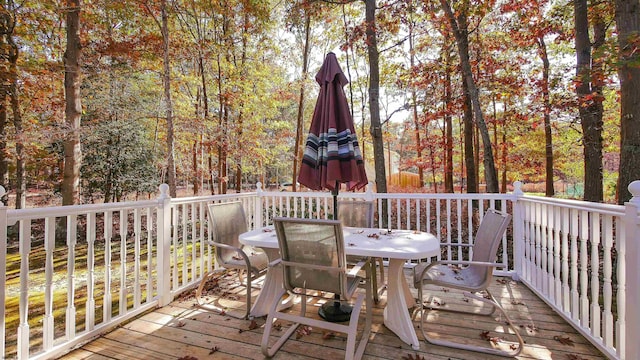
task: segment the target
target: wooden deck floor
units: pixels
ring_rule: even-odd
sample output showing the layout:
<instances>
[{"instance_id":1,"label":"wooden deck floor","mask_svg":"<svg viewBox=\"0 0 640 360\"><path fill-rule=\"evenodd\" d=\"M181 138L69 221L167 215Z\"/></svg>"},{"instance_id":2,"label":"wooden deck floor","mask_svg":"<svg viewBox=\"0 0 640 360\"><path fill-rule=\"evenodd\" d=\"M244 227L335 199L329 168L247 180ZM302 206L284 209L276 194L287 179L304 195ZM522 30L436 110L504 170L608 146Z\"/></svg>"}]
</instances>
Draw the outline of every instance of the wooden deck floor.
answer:
<instances>
[{"instance_id":1,"label":"wooden deck floor","mask_svg":"<svg viewBox=\"0 0 640 360\"><path fill-rule=\"evenodd\" d=\"M260 349L260 345L265 318L259 318L254 321L238 319L204 310L197 306L192 292L167 306L148 313L81 347L60 358L66 360L89 359L147 359L180 360L229 359L264 359ZM522 284L497 277L491 289L518 327L527 345L517 359L544 359L583 360L606 359L600 352ZM382 312L387 300L384 296L375 308L371 335L363 359L454 360L501 359L502 357L432 345L424 342L420 330L419 314L415 315L414 325L421 341L420 350L416 351L401 341L383 325ZM476 343L490 346L490 341L482 338L482 331L490 331L490 337L499 337L499 346L508 346L509 336L501 333L503 326L492 317L472 316L433 310L429 315L429 331L438 332L441 336L469 343ZM290 339L273 359L344 359L345 338L340 334L324 337L321 329L314 329L310 334ZM234 300L237 292L242 290L235 278L227 275L211 283L210 292L204 299L212 303L218 301L231 309L241 309L244 303ZM446 306L471 306L464 302L460 293L432 289L433 301ZM361 327L364 322L363 315L360 322Z\"/></svg>"}]
</instances>

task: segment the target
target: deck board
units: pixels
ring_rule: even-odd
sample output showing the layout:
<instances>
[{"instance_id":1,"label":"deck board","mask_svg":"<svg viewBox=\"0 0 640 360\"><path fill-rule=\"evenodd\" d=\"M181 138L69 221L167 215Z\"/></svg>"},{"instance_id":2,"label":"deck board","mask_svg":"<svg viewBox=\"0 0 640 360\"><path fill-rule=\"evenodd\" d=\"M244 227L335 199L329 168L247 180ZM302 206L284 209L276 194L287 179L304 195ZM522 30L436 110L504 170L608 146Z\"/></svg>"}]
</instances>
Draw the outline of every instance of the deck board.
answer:
<instances>
[{"instance_id":1,"label":"deck board","mask_svg":"<svg viewBox=\"0 0 640 360\"><path fill-rule=\"evenodd\" d=\"M258 327L251 329L251 320L241 320L207 311L197 305L192 292L168 305L147 313L61 357L62 360L151 359L163 360L168 359L264 359L260 347L265 318L254 319ZM525 342L525 347L517 359L528 360L588 360L607 359L601 353L523 284L513 281L496 278L490 288L517 326ZM487 360L502 359L502 357L432 345L423 342L420 329L419 314L414 311L414 325L421 341L420 350L416 351L401 341L383 325L382 313L387 299L383 294L380 302L374 306L372 331L363 359ZM430 334L445 337L467 343L488 344L479 334L484 330L489 330L492 335L507 340L516 338L502 332L502 324L487 316L459 314L441 311L430 311L428 315L429 324L427 330ZM344 357L345 338L341 333L334 336L324 336L320 329L314 329L310 335L290 339L273 359L338 359ZM236 278L225 277L226 284L219 284L225 291L210 291L204 299L210 303L218 302L241 313L244 304ZM456 308L470 308L474 303L462 301L462 294L451 291L445 292L437 288L430 288L424 292L438 299L439 304ZM573 345L567 345L557 341L559 337L569 338ZM365 323L361 316L360 327ZM412 289L416 298L418 292Z\"/></svg>"}]
</instances>

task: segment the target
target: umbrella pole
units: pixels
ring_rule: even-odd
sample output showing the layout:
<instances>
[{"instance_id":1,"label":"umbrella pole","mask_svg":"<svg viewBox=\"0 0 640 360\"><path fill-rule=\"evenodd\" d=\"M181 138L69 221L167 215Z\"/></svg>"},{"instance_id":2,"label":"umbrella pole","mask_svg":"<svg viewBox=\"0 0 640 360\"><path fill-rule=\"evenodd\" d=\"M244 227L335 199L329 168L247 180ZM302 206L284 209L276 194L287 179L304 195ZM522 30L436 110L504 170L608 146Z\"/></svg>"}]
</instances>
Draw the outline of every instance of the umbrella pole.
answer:
<instances>
[{"instance_id":1,"label":"umbrella pole","mask_svg":"<svg viewBox=\"0 0 640 360\"><path fill-rule=\"evenodd\" d=\"M340 299L339 295L334 295L334 299L333 302L325 302L318 311L319 315L324 319L331 322L343 322L349 320L353 309L352 306L347 303L342 303ZM331 193L333 197L334 220L338 220L338 212L337 199L340 184L337 180L335 186Z\"/></svg>"}]
</instances>

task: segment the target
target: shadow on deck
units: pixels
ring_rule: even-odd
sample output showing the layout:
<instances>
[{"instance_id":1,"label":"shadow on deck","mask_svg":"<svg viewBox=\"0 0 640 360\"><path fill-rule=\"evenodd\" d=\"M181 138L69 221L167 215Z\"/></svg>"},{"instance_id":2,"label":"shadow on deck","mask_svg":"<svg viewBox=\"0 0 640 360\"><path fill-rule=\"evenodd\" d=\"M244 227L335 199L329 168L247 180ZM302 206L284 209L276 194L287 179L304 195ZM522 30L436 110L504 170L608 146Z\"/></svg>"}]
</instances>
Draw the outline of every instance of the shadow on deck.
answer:
<instances>
[{"instance_id":1,"label":"shadow on deck","mask_svg":"<svg viewBox=\"0 0 640 360\"><path fill-rule=\"evenodd\" d=\"M166 306L147 313L67 354L59 359L162 359L185 360L224 359L264 359L260 347L265 317L249 320L240 320L199 308L193 296L195 289ZM492 286L493 293L519 328L526 345L517 359L541 359L583 360L606 359L601 353L524 285L509 279L497 277ZM387 298L383 295L379 304L375 304L372 331L363 359L456 360L498 359L502 357L426 344L419 329L419 313L414 312L414 323L420 341L420 350L416 351L400 340L383 325L383 311ZM509 335L502 333L504 327L492 318L451 313L432 310L429 314L429 331L452 340L487 345L493 341L494 346L509 346ZM343 359L346 337L342 334L327 334L313 329L311 333L292 337L273 359ZM208 284L209 292L204 298L205 302L221 304L232 310L242 311L244 305L241 286L234 275L225 273ZM431 305L463 307L472 305L464 300L462 294L454 291L445 292L435 287L424 292L430 295ZM309 312L316 313L314 309L308 308ZM292 310L298 310L298 304ZM365 321L361 318L361 327ZM412 288L415 297L417 292Z\"/></svg>"}]
</instances>

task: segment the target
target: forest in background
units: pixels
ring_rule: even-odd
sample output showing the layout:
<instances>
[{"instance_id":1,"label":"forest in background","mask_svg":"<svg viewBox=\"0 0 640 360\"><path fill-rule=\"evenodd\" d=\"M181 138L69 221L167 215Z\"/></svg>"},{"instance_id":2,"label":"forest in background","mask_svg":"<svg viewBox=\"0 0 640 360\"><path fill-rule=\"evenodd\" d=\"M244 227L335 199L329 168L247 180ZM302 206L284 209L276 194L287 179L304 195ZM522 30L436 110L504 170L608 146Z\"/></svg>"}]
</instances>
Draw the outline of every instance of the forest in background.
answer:
<instances>
[{"instance_id":1,"label":"forest in background","mask_svg":"<svg viewBox=\"0 0 640 360\"><path fill-rule=\"evenodd\" d=\"M318 92L314 77L326 53L335 52L350 82L346 87L365 161L374 166L378 191L394 171L417 174L422 191L444 192L459 191L504 191L515 181L545 184L548 197L558 190L547 184L584 185L586 201L621 202L618 182L638 174L640 167L625 159L621 127L621 101L628 95L621 87L620 68L631 67L638 82L637 28L626 40L629 46L619 47L622 12L615 10L628 3L638 8L637 1L535 0L517 1L398 1L126 0L3 0L0 24L0 70L3 94L0 111L0 182L13 196L15 207L27 207L27 189L51 195L46 203L63 204L117 201L154 195L160 182L183 188L192 194L224 193L251 187L258 181L271 185L293 180ZM624 64L623 49L631 55ZM399 161L391 167L392 153Z\"/></svg>"}]
</instances>

